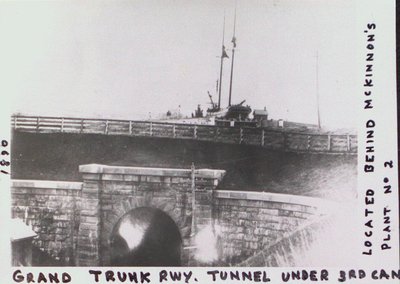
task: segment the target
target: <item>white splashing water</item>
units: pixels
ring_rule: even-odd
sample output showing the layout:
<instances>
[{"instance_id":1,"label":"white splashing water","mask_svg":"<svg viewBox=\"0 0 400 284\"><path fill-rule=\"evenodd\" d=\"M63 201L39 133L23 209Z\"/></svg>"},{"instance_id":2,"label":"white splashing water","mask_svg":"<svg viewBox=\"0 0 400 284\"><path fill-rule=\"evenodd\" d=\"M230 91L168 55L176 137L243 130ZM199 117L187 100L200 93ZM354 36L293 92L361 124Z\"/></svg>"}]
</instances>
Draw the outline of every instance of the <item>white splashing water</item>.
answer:
<instances>
[{"instance_id":1,"label":"white splashing water","mask_svg":"<svg viewBox=\"0 0 400 284\"><path fill-rule=\"evenodd\" d=\"M350 203L336 208L336 210L330 214L330 218L325 219L319 226L307 228L299 230L295 239L289 237L287 251L292 259L288 260L284 251L282 259L278 259L278 266L325 266L329 267L344 266L350 266L357 262L358 255L355 250L357 242L357 234L355 226L355 215L354 208Z\"/></svg>"},{"instance_id":2,"label":"white splashing water","mask_svg":"<svg viewBox=\"0 0 400 284\"><path fill-rule=\"evenodd\" d=\"M300 226L294 231L285 235L275 243L264 248L261 252L241 263L239 266L253 266L255 265L285 267L319 267L323 266L328 267L351 267L355 263L359 263L359 251L357 254L357 245L359 242L357 235L357 215L354 209L357 205L354 203L328 203L320 209L319 213L312 219ZM261 253L265 261L261 263L259 259Z\"/></svg>"},{"instance_id":3,"label":"white splashing water","mask_svg":"<svg viewBox=\"0 0 400 284\"><path fill-rule=\"evenodd\" d=\"M121 224L120 225L118 232L120 236L124 239L127 244L129 249L132 250L141 244L142 241L144 236L147 229L144 225L134 224L128 220L123 220Z\"/></svg>"},{"instance_id":4,"label":"white splashing water","mask_svg":"<svg viewBox=\"0 0 400 284\"><path fill-rule=\"evenodd\" d=\"M218 249L217 247L218 235L221 231L219 226L215 225L214 224L214 228L211 224L204 227L199 231L195 237L195 241L196 251L194 256L196 260L205 263L210 263L218 260Z\"/></svg>"}]
</instances>

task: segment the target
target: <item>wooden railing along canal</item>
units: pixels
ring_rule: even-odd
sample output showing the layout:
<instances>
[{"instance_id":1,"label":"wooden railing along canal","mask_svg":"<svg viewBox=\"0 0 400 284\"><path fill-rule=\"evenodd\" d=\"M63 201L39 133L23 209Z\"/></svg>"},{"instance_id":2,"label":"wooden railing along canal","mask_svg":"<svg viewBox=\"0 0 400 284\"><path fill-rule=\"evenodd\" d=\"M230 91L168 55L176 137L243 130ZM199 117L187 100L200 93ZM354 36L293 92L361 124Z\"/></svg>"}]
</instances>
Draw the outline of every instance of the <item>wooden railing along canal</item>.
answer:
<instances>
[{"instance_id":1,"label":"wooden railing along canal","mask_svg":"<svg viewBox=\"0 0 400 284\"><path fill-rule=\"evenodd\" d=\"M270 149L278 149L286 151L305 152L348 153L353 154L357 153L357 136L346 134L324 134L314 133L292 132L286 130L262 128L230 127L226 127L211 125L202 125L162 122L106 119L94 119L63 117L51 117L23 116L12 116L11 125L15 131L42 133L74 133L118 135L183 139L191 139L196 140L235 144L255 145L264 147Z\"/></svg>"}]
</instances>

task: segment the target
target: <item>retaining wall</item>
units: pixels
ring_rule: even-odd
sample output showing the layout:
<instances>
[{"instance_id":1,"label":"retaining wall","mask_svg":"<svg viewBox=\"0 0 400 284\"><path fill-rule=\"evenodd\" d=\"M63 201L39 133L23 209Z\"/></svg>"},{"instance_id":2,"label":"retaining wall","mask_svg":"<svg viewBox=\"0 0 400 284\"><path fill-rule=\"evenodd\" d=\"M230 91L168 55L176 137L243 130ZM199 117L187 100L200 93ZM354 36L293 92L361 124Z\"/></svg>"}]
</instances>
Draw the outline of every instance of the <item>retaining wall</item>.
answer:
<instances>
[{"instance_id":1,"label":"retaining wall","mask_svg":"<svg viewBox=\"0 0 400 284\"><path fill-rule=\"evenodd\" d=\"M220 239L221 262L231 265L235 265L244 261L247 259L256 255L265 248L270 246L285 236L294 231L304 224L318 219L327 214L328 202L321 199L289 195L258 192L218 191L214 194L215 219L221 230Z\"/></svg>"},{"instance_id":2,"label":"retaining wall","mask_svg":"<svg viewBox=\"0 0 400 284\"><path fill-rule=\"evenodd\" d=\"M311 222L327 214L327 202L320 199L298 196L260 192L215 190L226 171L205 169L195 170L195 202L192 197L192 171L185 169L171 169L109 166L94 164L80 166L83 182L75 182L16 180L12 181L12 209L13 217L25 220L38 235L34 241L34 245L64 265L93 266L110 266L110 239L113 227L124 214L138 207L150 207L162 210L174 220L182 236L184 248L193 247L197 233L208 226L215 226L218 238L217 247L220 253L217 265L235 265L257 255L261 250L272 245L307 222ZM191 249L183 249L181 262L185 265L208 265L195 260L196 251Z\"/></svg>"},{"instance_id":3,"label":"retaining wall","mask_svg":"<svg viewBox=\"0 0 400 284\"><path fill-rule=\"evenodd\" d=\"M63 265L72 265L74 262L74 256L77 232L80 224L80 203L82 183L77 182L44 181L36 180L13 180L11 183L12 205L12 217L22 219L30 226L37 235L33 242L34 246L39 249L45 254L59 262Z\"/></svg>"}]
</instances>

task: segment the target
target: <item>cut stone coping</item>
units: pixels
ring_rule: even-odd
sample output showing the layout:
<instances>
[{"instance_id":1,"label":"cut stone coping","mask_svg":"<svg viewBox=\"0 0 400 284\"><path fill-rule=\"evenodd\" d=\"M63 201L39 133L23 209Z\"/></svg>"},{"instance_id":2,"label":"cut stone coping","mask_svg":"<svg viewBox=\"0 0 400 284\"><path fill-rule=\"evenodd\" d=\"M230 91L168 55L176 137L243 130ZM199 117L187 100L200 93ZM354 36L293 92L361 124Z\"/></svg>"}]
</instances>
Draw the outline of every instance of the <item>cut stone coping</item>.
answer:
<instances>
[{"instance_id":1,"label":"cut stone coping","mask_svg":"<svg viewBox=\"0 0 400 284\"><path fill-rule=\"evenodd\" d=\"M152 176L179 177L191 177L191 170L189 169L158 168L146 167L138 167L116 166L112 166L97 164L88 164L79 166L79 172L83 173L100 174L118 174L129 175ZM217 179L221 180L225 174L226 170L210 169L196 169L195 172L196 178L204 178Z\"/></svg>"},{"instance_id":2,"label":"cut stone coping","mask_svg":"<svg viewBox=\"0 0 400 284\"><path fill-rule=\"evenodd\" d=\"M60 189L77 190L81 190L82 186L82 182L57 181L41 180L11 180L11 187L22 188L31 188L52 189Z\"/></svg>"},{"instance_id":3,"label":"cut stone coping","mask_svg":"<svg viewBox=\"0 0 400 284\"><path fill-rule=\"evenodd\" d=\"M295 195L283 194L264 192L240 191L222 190L215 190L214 193L216 198L227 199L253 200L258 201L276 202L281 203L300 205L314 207L325 210L329 211L336 208L337 203L332 201L319 198L310 197L306 196L299 196Z\"/></svg>"}]
</instances>

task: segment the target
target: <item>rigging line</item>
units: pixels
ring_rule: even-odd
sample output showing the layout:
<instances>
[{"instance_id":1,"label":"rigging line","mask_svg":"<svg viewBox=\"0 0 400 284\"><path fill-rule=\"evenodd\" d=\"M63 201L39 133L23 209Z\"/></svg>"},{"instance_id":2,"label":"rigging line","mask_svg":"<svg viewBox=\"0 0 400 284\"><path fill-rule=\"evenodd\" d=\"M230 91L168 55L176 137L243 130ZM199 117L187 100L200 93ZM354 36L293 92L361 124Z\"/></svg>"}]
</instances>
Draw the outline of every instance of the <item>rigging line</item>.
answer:
<instances>
[{"instance_id":1,"label":"rigging line","mask_svg":"<svg viewBox=\"0 0 400 284\"><path fill-rule=\"evenodd\" d=\"M317 112L318 126L319 130L321 127L320 112L320 108L319 103L320 105L319 98L319 79L318 72L319 74L318 66L319 64L318 59L319 61L318 50L316 53L316 87L317 105Z\"/></svg>"},{"instance_id":2,"label":"rigging line","mask_svg":"<svg viewBox=\"0 0 400 284\"><path fill-rule=\"evenodd\" d=\"M232 94L233 74L234 63L234 59L236 44L236 20L237 4L237 0L235 3L234 26L232 41L231 41L233 45L231 59L231 65L230 80L229 93L228 104L229 108L231 106Z\"/></svg>"},{"instance_id":3,"label":"rigging line","mask_svg":"<svg viewBox=\"0 0 400 284\"><path fill-rule=\"evenodd\" d=\"M221 100L222 82L223 64L224 55L226 54L225 51L224 41L225 27L225 9L224 12L223 29L222 46L220 68L219 84L218 97L218 110L220 110Z\"/></svg>"},{"instance_id":4,"label":"rigging line","mask_svg":"<svg viewBox=\"0 0 400 284\"><path fill-rule=\"evenodd\" d=\"M223 28L223 34L222 41L222 45L224 45L224 41L225 27L225 11L224 9L224 13Z\"/></svg>"},{"instance_id":5,"label":"rigging line","mask_svg":"<svg viewBox=\"0 0 400 284\"><path fill-rule=\"evenodd\" d=\"M237 1L235 1L235 6L234 21L234 26L233 33L233 37L235 37L236 23L236 15L237 5Z\"/></svg>"}]
</instances>

